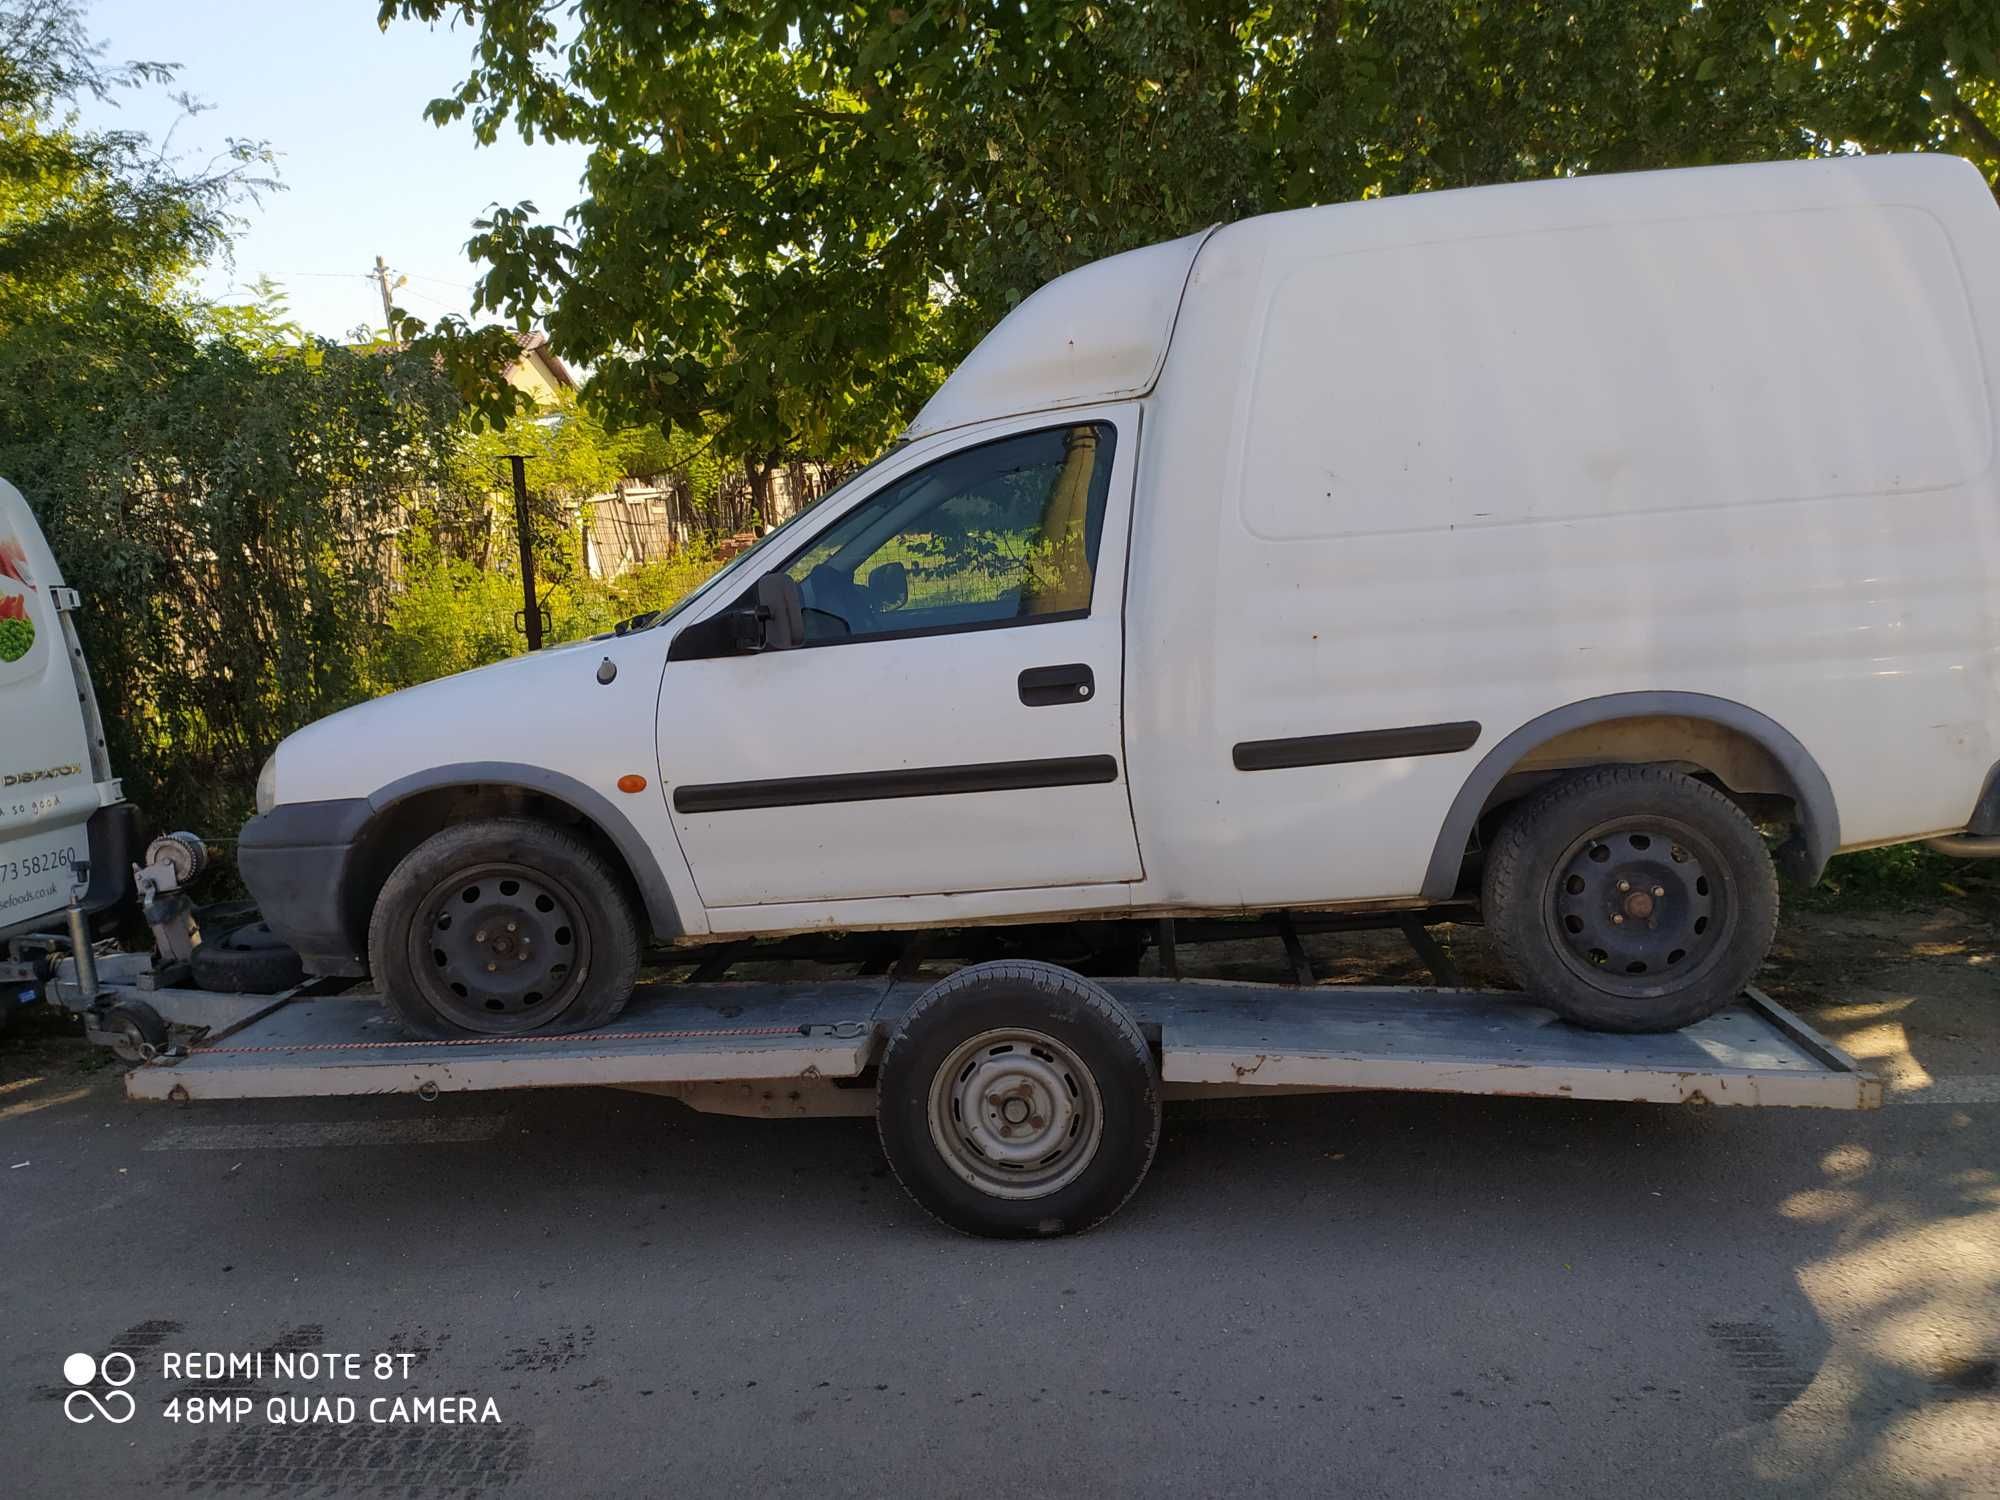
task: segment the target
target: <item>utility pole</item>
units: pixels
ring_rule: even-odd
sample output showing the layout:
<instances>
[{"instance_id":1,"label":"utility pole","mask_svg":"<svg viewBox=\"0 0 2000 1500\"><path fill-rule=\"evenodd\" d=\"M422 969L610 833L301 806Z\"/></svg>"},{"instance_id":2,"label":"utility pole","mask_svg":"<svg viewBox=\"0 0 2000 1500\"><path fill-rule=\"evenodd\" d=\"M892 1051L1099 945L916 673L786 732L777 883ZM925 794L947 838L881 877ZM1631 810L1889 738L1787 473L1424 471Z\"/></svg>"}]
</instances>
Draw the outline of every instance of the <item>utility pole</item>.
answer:
<instances>
[{"instance_id":1,"label":"utility pole","mask_svg":"<svg viewBox=\"0 0 2000 1500\"><path fill-rule=\"evenodd\" d=\"M536 594L530 509L525 476L525 455L507 455L511 465L524 602L522 625L529 651L538 651L542 645L542 629L541 612Z\"/></svg>"},{"instance_id":2,"label":"utility pole","mask_svg":"<svg viewBox=\"0 0 2000 1500\"><path fill-rule=\"evenodd\" d=\"M389 277L389 269L383 257L378 254L375 258L375 267L372 274L379 284L385 322L385 334L393 334L394 316Z\"/></svg>"}]
</instances>

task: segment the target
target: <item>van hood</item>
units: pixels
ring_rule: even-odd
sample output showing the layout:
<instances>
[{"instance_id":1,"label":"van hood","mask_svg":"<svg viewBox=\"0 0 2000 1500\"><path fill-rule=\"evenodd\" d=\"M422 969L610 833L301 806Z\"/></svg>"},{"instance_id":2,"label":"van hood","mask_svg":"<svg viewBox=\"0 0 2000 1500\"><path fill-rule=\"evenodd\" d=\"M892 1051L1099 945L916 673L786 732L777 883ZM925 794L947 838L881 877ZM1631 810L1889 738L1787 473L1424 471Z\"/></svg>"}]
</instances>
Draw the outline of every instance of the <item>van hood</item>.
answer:
<instances>
[{"instance_id":1,"label":"van hood","mask_svg":"<svg viewBox=\"0 0 2000 1500\"><path fill-rule=\"evenodd\" d=\"M284 744L320 733L339 734L365 732L375 720L429 712L464 712L468 694L495 694L510 697L531 693L537 680L551 670L549 663L556 662L593 643L587 639L546 648L536 653L526 653L390 692L340 710L294 733Z\"/></svg>"},{"instance_id":2,"label":"van hood","mask_svg":"<svg viewBox=\"0 0 2000 1500\"><path fill-rule=\"evenodd\" d=\"M599 732L605 723L639 714L650 725L664 662L664 644L642 632L625 638L583 640L517 656L360 703L306 726L283 740L275 753L276 802L280 804L373 796L399 781L449 765L507 763L549 765L574 756L577 737ZM621 669L609 684L597 680L605 660ZM629 763L636 747L621 746Z\"/></svg>"}]
</instances>

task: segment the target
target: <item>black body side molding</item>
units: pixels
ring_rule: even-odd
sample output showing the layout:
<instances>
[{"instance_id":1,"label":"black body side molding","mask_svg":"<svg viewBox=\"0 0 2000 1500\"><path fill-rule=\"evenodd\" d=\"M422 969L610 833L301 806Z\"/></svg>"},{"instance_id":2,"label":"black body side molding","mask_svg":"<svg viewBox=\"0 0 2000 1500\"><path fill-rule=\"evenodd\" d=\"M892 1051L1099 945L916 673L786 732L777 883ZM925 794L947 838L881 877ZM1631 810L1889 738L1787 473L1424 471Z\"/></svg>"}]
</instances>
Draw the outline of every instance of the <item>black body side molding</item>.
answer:
<instances>
[{"instance_id":1,"label":"black body side molding","mask_svg":"<svg viewBox=\"0 0 2000 1500\"><path fill-rule=\"evenodd\" d=\"M719 783L683 785L675 789L673 800L676 811L688 814L733 810L1016 790L1114 782L1119 775L1117 760L1113 756L1097 755Z\"/></svg>"},{"instance_id":2,"label":"black body side molding","mask_svg":"<svg viewBox=\"0 0 2000 1500\"><path fill-rule=\"evenodd\" d=\"M1481 725L1473 720L1398 728L1242 742L1233 747L1232 760L1238 771L1255 771L1455 753L1473 747L1481 732Z\"/></svg>"}]
</instances>

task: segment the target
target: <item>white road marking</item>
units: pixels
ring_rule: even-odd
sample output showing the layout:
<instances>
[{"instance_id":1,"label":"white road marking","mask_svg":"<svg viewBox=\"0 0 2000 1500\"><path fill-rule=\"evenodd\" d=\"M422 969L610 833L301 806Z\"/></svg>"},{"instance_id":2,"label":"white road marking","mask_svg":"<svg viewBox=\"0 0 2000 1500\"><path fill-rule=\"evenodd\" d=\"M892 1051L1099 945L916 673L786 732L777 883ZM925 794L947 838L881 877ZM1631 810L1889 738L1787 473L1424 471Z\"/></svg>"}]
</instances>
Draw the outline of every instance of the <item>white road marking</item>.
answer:
<instances>
[{"instance_id":1,"label":"white road marking","mask_svg":"<svg viewBox=\"0 0 2000 1500\"><path fill-rule=\"evenodd\" d=\"M2000 1103L2000 1076L1937 1077L1922 1087L1886 1091L1886 1102L1893 1104L1975 1105Z\"/></svg>"},{"instance_id":2,"label":"white road marking","mask_svg":"<svg viewBox=\"0 0 2000 1500\"><path fill-rule=\"evenodd\" d=\"M505 1116L490 1115L330 1122L285 1122L265 1124L185 1124L173 1127L147 1144L147 1151L188 1150L240 1150L474 1143L493 1139L505 1125Z\"/></svg>"}]
</instances>

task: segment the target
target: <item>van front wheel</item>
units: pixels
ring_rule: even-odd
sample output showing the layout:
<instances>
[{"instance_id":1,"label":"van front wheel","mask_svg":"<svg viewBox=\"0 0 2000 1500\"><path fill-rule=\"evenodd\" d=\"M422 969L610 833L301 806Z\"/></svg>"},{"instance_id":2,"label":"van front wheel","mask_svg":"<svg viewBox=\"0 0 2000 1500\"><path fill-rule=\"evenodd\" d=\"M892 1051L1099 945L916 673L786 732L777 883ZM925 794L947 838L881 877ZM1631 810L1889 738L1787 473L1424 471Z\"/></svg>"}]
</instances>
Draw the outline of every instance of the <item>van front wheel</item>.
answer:
<instances>
[{"instance_id":1,"label":"van front wheel","mask_svg":"<svg viewBox=\"0 0 2000 1500\"><path fill-rule=\"evenodd\" d=\"M1773 939L1778 905L1775 871L1763 840L1744 813L1720 791L1685 774L1650 765L1594 768L1556 781L1522 802L1505 821L1486 862L1483 899L1486 921L1521 986L1571 1022L1594 1029L1624 1032L1670 1031L1694 1023L1732 1003L1762 964Z\"/></svg>"},{"instance_id":2,"label":"van front wheel","mask_svg":"<svg viewBox=\"0 0 2000 1500\"><path fill-rule=\"evenodd\" d=\"M389 1008L410 1030L427 1037L582 1032L604 1025L622 1011L636 981L639 953L638 927L616 877L603 859L583 843L552 827L527 819L501 817L448 828L423 842L397 865L376 901L369 937L370 968Z\"/></svg>"}]
</instances>

